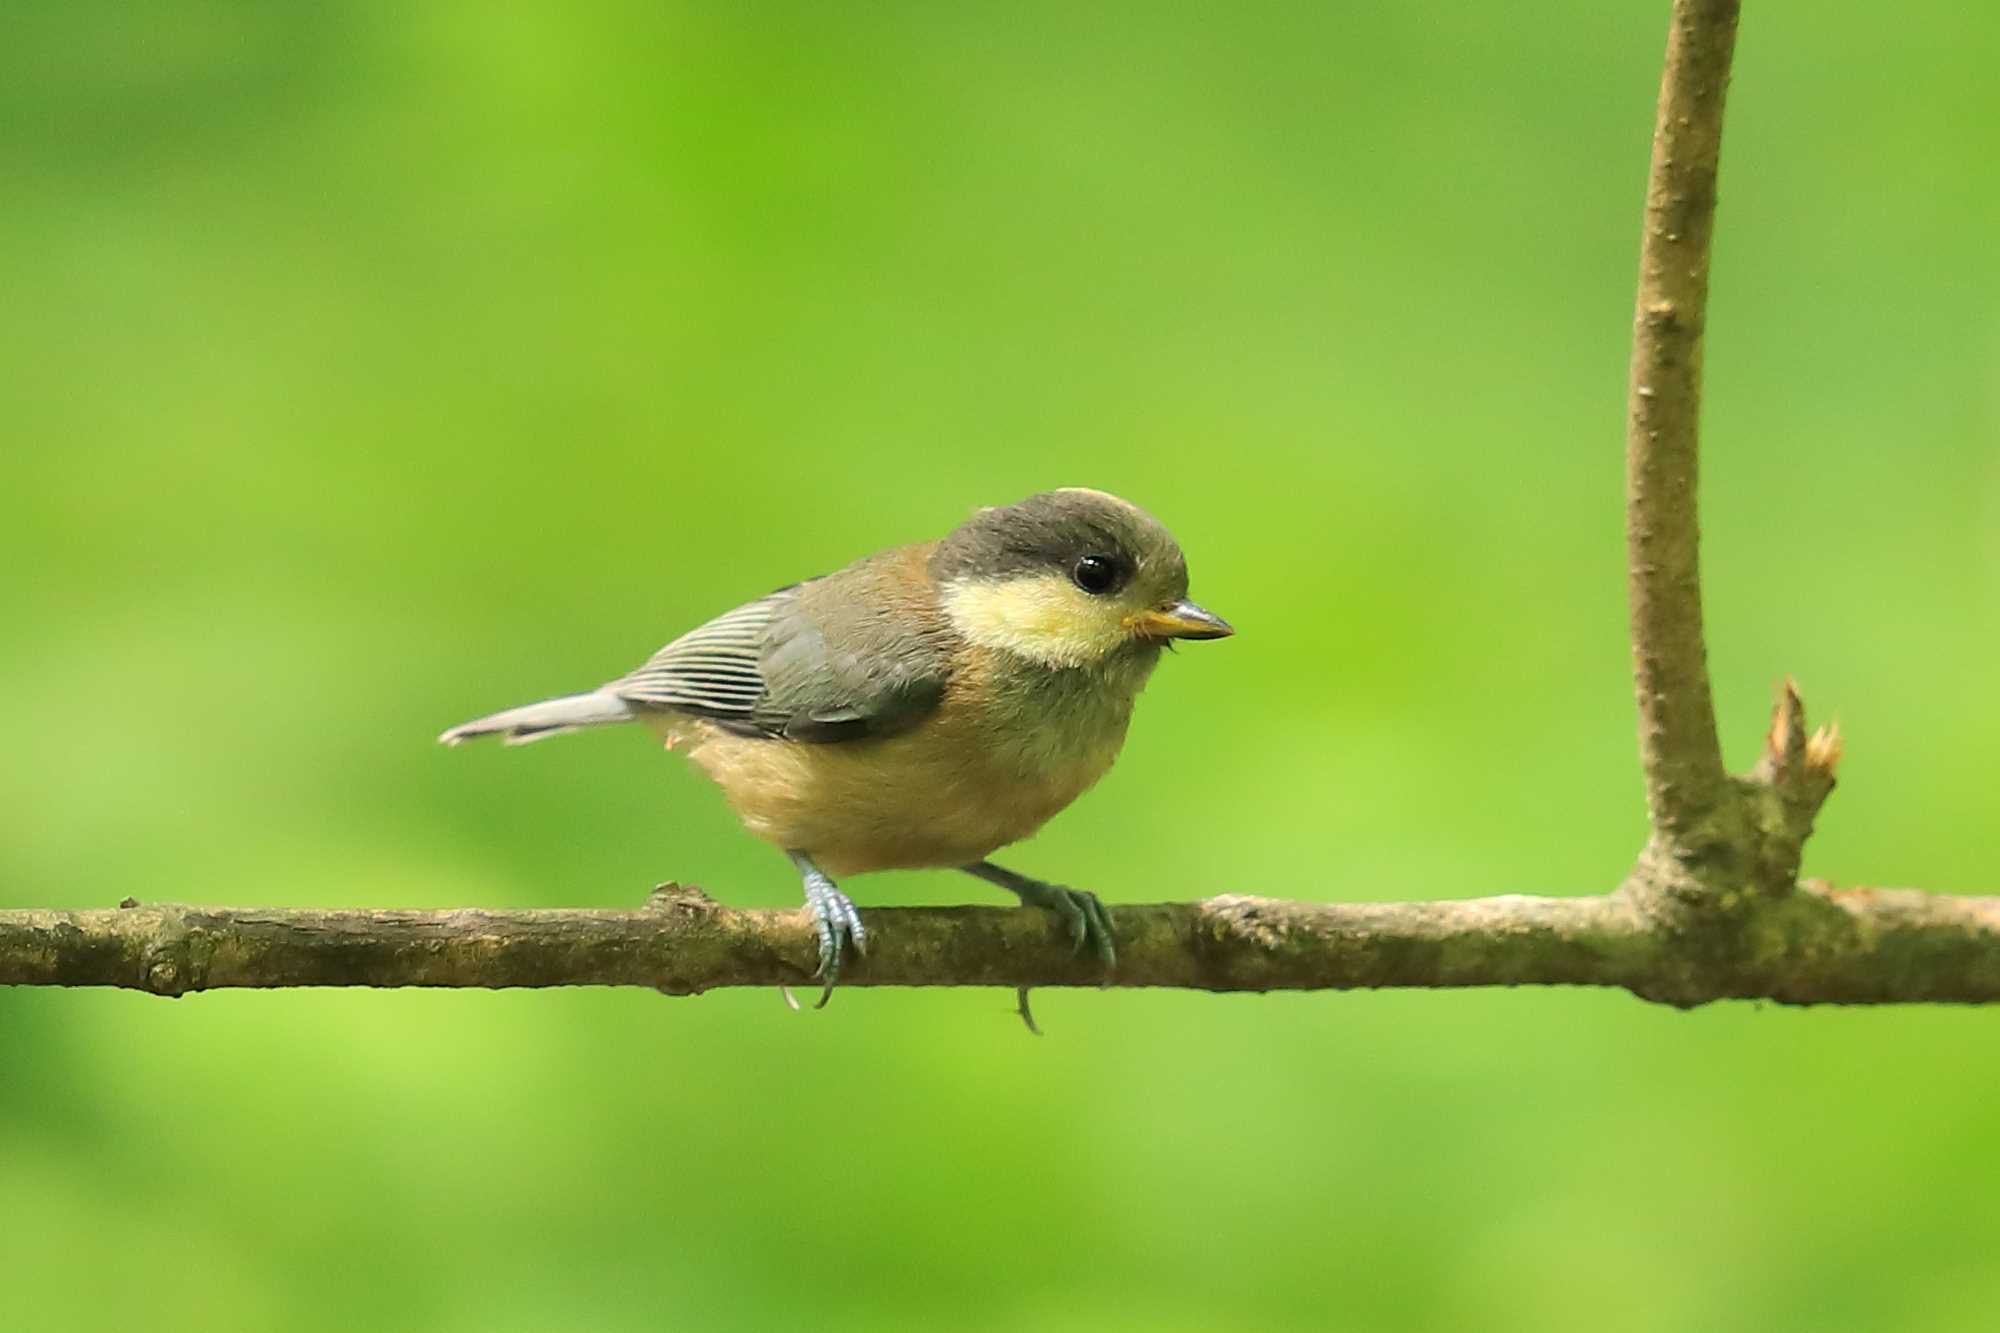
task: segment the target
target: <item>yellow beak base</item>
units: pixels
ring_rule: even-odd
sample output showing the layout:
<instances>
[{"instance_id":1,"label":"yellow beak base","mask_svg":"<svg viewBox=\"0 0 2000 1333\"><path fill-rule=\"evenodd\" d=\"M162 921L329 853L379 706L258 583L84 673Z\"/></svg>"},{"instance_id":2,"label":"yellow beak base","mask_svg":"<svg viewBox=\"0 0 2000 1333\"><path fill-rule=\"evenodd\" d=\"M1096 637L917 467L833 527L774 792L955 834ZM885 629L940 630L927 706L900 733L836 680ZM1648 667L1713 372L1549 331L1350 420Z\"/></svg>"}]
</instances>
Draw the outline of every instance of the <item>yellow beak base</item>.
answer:
<instances>
[{"instance_id":1,"label":"yellow beak base","mask_svg":"<svg viewBox=\"0 0 2000 1333\"><path fill-rule=\"evenodd\" d=\"M1227 637L1234 633L1233 627L1226 621L1191 601L1183 600L1171 607L1150 609L1128 618L1127 625L1136 636L1151 639L1215 639Z\"/></svg>"}]
</instances>

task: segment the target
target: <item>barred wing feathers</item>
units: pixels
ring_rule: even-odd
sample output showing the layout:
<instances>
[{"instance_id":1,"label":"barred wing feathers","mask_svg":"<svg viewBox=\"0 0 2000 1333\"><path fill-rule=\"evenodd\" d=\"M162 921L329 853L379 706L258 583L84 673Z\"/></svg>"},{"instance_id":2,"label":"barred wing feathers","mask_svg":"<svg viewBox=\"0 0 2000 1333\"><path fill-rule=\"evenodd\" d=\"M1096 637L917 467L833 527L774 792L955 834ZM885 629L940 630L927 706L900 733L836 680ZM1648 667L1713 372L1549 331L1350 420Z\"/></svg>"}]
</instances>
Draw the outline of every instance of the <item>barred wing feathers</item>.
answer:
<instances>
[{"instance_id":1,"label":"barred wing feathers","mask_svg":"<svg viewBox=\"0 0 2000 1333\"><path fill-rule=\"evenodd\" d=\"M707 718L741 734L826 743L890 734L914 724L937 706L946 679L945 633L931 616L889 613L848 595L833 580L814 580L738 607L674 640L636 670L605 688L611 694L637 706L665 708Z\"/></svg>"},{"instance_id":2,"label":"barred wing feathers","mask_svg":"<svg viewBox=\"0 0 2000 1333\"><path fill-rule=\"evenodd\" d=\"M702 625L661 648L643 665L606 688L631 703L670 708L725 720L750 720L767 692L759 665L765 637L779 603L792 592L787 589L737 608Z\"/></svg>"}]
</instances>

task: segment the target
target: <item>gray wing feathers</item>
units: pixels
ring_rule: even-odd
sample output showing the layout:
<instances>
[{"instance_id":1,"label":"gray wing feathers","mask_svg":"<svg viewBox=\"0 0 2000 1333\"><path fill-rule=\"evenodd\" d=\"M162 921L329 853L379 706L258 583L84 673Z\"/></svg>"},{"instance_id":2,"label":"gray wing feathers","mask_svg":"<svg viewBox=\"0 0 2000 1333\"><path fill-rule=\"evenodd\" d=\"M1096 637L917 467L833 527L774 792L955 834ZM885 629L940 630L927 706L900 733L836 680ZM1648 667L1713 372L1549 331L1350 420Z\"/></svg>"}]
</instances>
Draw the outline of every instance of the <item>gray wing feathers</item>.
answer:
<instances>
[{"instance_id":1,"label":"gray wing feathers","mask_svg":"<svg viewBox=\"0 0 2000 1333\"><path fill-rule=\"evenodd\" d=\"M517 744L581 727L634 720L652 709L702 716L743 734L823 743L888 734L914 723L938 705L947 675L942 624L907 607L895 614L883 612L826 580L782 590L727 612L667 644L639 668L595 691L509 710L453 728L439 738L447 744L498 732Z\"/></svg>"},{"instance_id":2,"label":"gray wing feathers","mask_svg":"<svg viewBox=\"0 0 2000 1333\"><path fill-rule=\"evenodd\" d=\"M673 709L706 717L738 731L803 741L830 742L892 732L915 721L934 706L944 690L944 655L933 638L895 618L856 610L816 581L783 590L722 615L665 646L640 668L605 688L632 704ZM826 618L837 618L839 649L830 645Z\"/></svg>"},{"instance_id":3,"label":"gray wing feathers","mask_svg":"<svg viewBox=\"0 0 2000 1333\"><path fill-rule=\"evenodd\" d=\"M945 685L944 660L936 645L923 635L887 617L852 617L842 626L841 647L831 645L820 622L801 612L774 622L762 666L770 692L763 708L762 726L792 739L825 742L892 733L922 717L936 705Z\"/></svg>"},{"instance_id":4,"label":"gray wing feathers","mask_svg":"<svg viewBox=\"0 0 2000 1333\"><path fill-rule=\"evenodd\" d=\"M657 707L675 708L707 715L749 718L767 690L760 668L764 639L778 604L785 594L778 593L734 609L667 644L637 670L604 688L625 700Z\"/></svg>"}]
</instances>

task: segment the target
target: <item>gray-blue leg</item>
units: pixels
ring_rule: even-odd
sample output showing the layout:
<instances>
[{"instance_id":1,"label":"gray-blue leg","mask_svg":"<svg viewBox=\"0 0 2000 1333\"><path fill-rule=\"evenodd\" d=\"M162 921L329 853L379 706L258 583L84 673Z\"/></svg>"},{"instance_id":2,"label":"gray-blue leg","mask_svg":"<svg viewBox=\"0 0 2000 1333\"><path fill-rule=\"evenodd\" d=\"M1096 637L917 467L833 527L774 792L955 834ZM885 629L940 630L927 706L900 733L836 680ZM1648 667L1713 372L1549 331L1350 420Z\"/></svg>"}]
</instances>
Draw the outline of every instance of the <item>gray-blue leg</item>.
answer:
<instances>
[{"instance_id":1,"label":"gray-blue leg","mask_svg":"<svg viewBox=\"0 0 2000 1333\"><path fill-rule=\"evenodd\" d=\"M812 918L818 944L818 967L814 975L824 979L823 993L814 1008L820 1008L826 1005L837 982L846 945L851 942L857 954L865 953L865 930L854 904L838 888L832 879L816 866L804 852L793 850L787 854L801 874L806 907Z\"/></svg>"},{"instance_id":2,"label":"gray-blue leg","mask_svg":"<svg viewBox=\"0 0 2000 1333\"><path fill-rule=\"evenodd\" d=\"M967 873L1017 894L1023 904L1054 912L1066 924L1079 954L1088 944L1103 962L1108 972L1116 966L1116 951L1108 915L1096 894L1032 879L986 861L962 867Z\"/></svg>"}]
</instances>

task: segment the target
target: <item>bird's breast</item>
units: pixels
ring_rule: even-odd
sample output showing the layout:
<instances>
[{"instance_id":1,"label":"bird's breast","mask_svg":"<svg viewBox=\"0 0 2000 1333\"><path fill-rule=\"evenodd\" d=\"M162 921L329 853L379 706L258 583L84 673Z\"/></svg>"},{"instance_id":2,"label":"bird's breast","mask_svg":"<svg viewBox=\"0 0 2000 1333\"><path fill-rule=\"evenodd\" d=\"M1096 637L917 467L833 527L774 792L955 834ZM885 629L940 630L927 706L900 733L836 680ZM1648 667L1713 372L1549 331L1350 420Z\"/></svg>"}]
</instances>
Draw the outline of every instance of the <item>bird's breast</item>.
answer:
<instances>
[{"instance_id":1,"label":"bird's breast","mask_svg":"<svg viewBox=\"0 0 2000 1333\"><path fill-rule=\"evenodd\" d=\"M892 736L825 744L745 737L697 721L681 729L695 761L715 779L750 832L780 847L806 851L832 876L882 869L966 865L1029 835L1095 783L1112 764L1122 746L1132 707L1132 690L1078 673L1039 673L1041 680L1006 671L1006 664L976 663L955 677L935 713L908 731Z\"/></svg>"}]
</instances>

